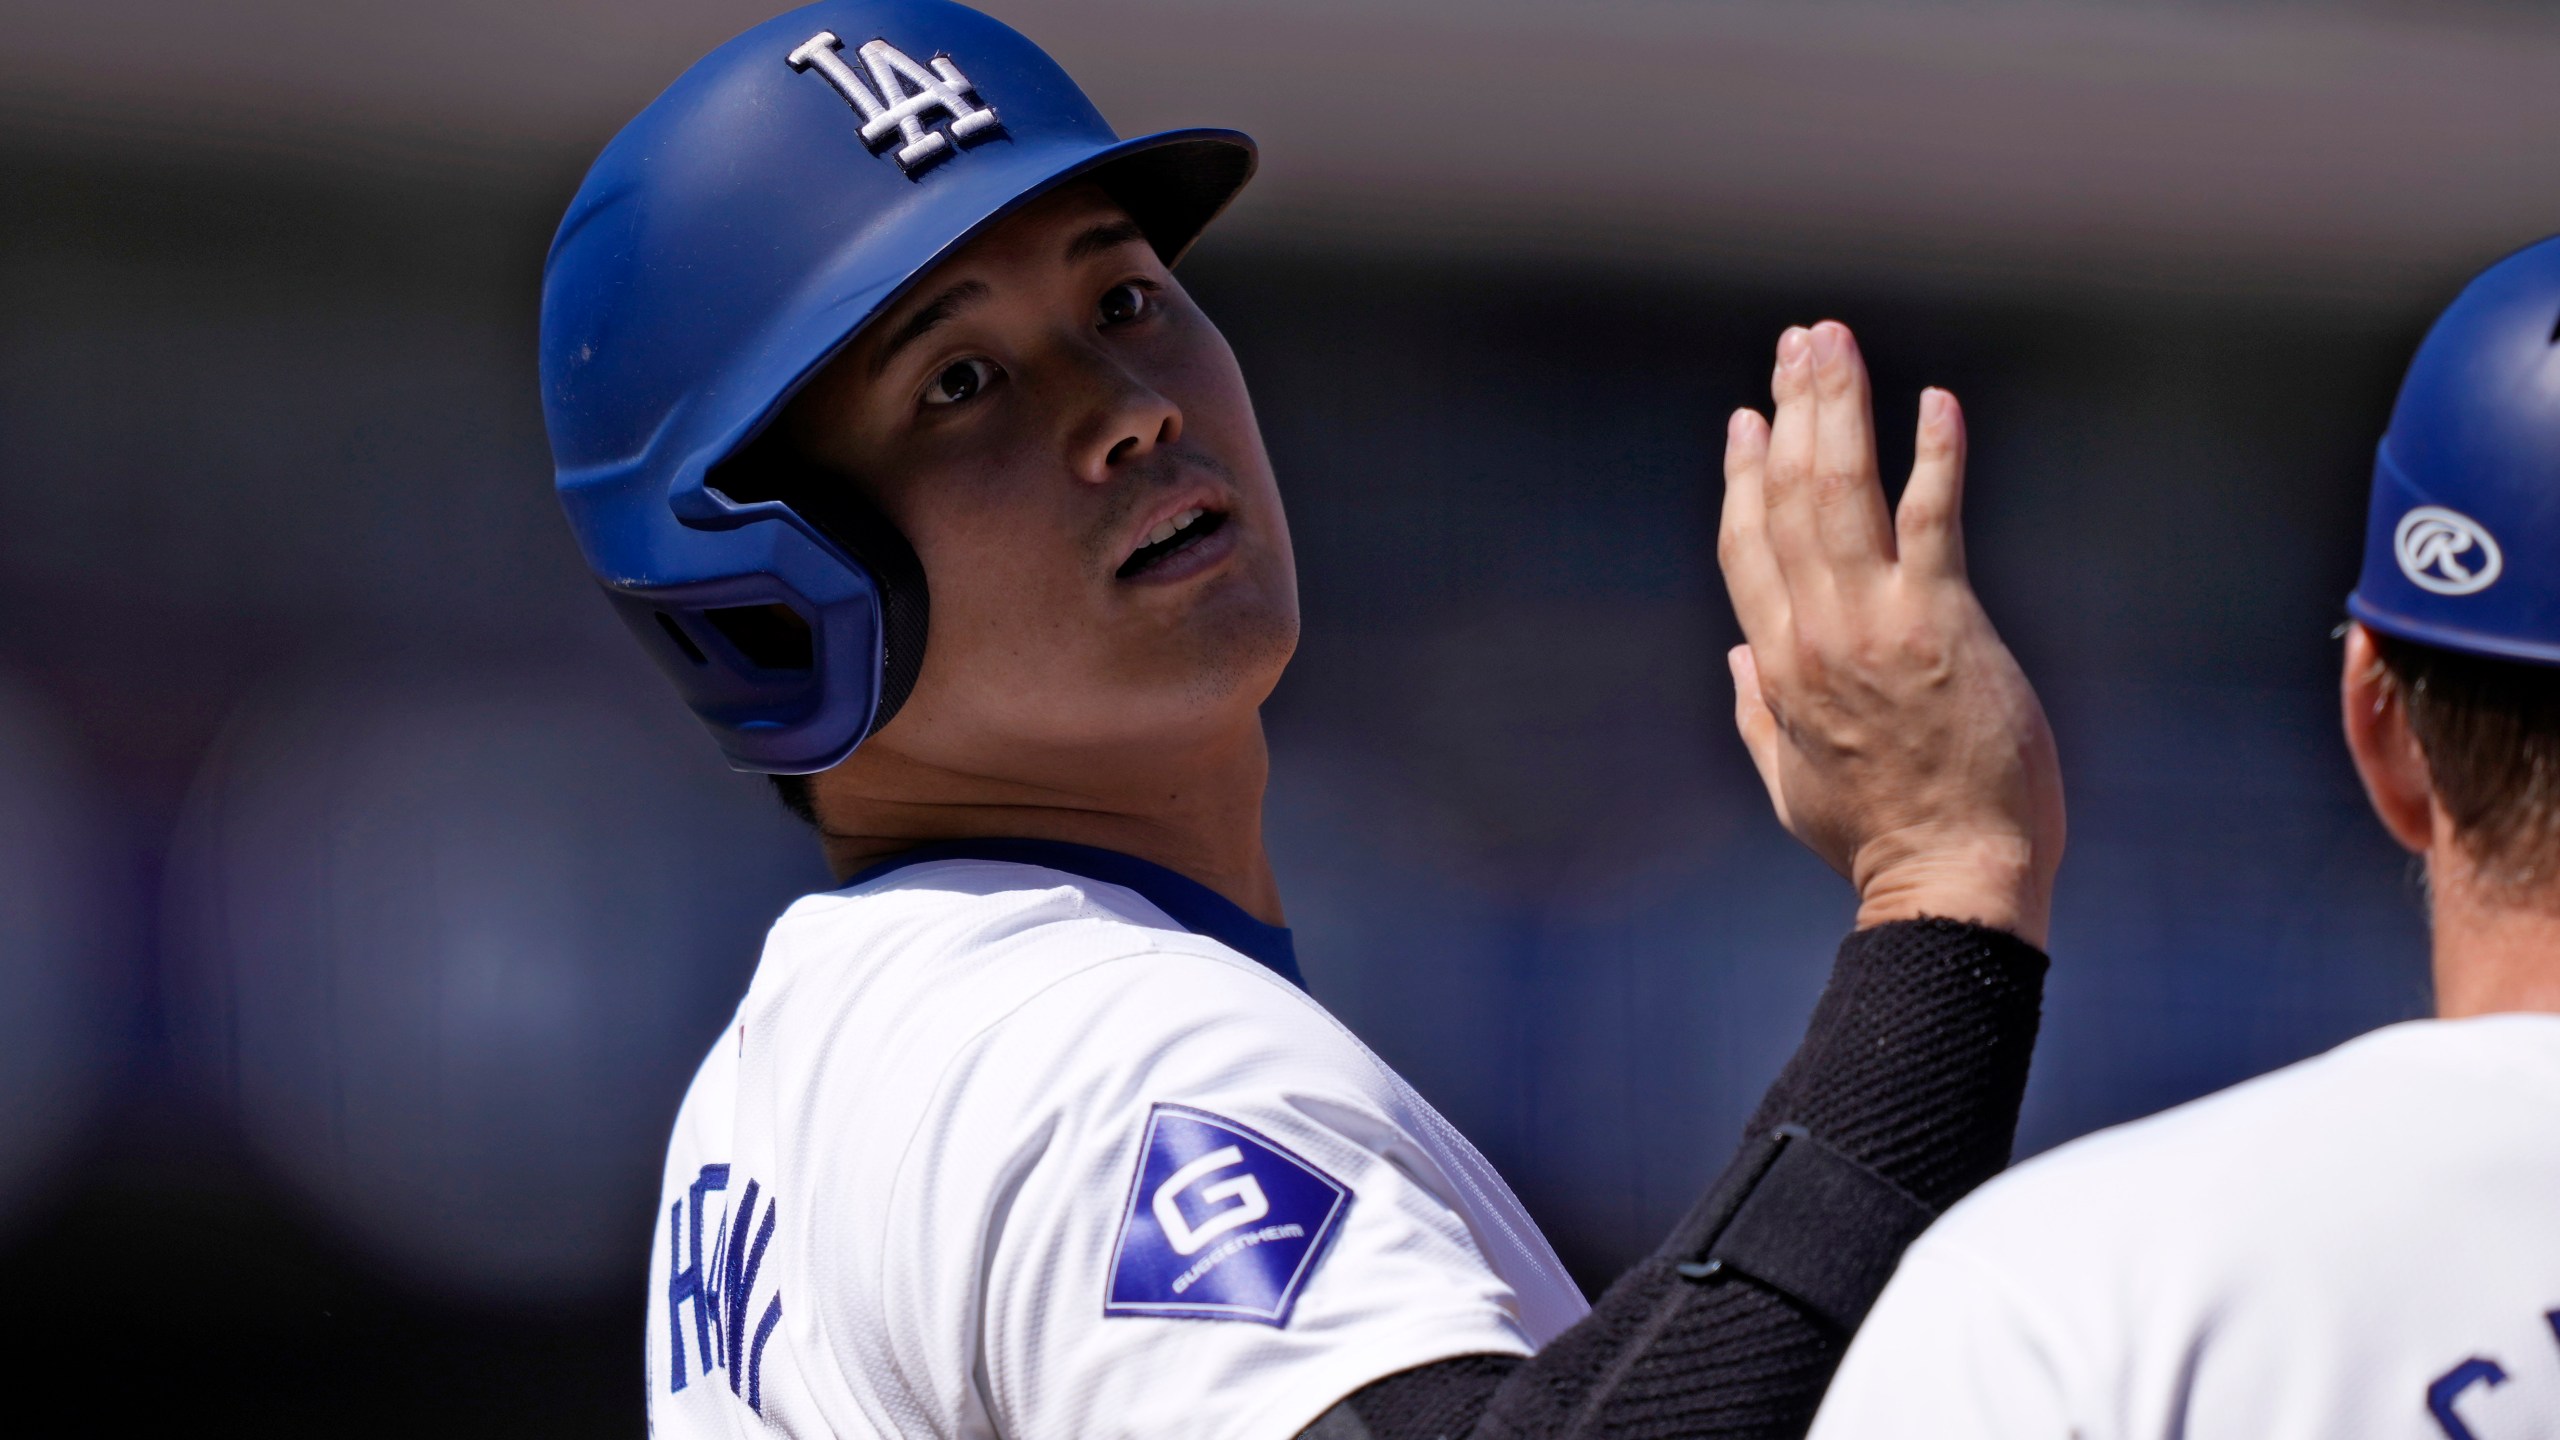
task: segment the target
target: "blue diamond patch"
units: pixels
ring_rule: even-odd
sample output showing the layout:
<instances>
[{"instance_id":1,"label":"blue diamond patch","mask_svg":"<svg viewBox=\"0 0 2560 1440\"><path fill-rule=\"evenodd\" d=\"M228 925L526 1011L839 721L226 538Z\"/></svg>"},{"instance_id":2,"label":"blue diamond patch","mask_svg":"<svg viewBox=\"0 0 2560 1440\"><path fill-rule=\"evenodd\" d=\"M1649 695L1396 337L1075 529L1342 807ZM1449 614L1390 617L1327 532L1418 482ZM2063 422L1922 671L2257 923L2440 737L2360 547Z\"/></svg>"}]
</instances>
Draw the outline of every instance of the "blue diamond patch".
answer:
<instances>
[{"instance_id":1,"label":"blue diamond patch","mask_svg":"<svg viewBox=\"0 0 2560 1440\"><path fill-rule=\"evenodd\" d=\"M1159 1103L1150 1111L1136 1174L1114 1249L1105 1315L1244 1320L1282 1327L1350 1200L1350 1190L1302 1158L1248 1127L1195 1109Z\"/></svg>"}]
</instances>

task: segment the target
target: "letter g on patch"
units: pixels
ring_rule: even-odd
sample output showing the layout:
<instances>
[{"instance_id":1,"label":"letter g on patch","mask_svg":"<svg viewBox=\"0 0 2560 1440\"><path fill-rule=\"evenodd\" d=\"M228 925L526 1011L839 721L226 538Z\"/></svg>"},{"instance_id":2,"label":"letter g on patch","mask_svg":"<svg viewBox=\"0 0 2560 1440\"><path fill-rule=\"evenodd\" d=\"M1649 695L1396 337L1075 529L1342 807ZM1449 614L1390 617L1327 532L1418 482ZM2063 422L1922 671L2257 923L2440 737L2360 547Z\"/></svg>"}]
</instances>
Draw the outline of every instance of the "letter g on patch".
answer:
<instances>
[{"instance_id":1,"label":"letter g on patch","mask_svg":"<svg viewBox=\"0 0 2560 1440\"><path fill-rule=\"evenodd\" d=\"M1159 1103L1148 1114L1131 1187L1114 1245L1105 1315L1247 1320L1283 1327L1352 1197L1348 1188L1277 1142L1237 1122L1187 1107Z\"/></svg>"},{"instance_id":2,"label":"letter g on patch","mask_svg":"<svg viewBox=\"0 0 2560 1440\"><path fill-rule=\"evenodd\" d=\"M1269 1204L1260 1184L1249 1171L1213 1184L1201 1184L1207 1178L1244 1166L1241 1146L1231 1144L1187 1163L1157 1187L1151 1203L1154 1215L1174 1253L1187 1258L1206 1247L1209 1241L1269 1214ZM1195 1227L1182 1216L1181 1196L1197 1186L1201 1203L1212 1204L1234 1198L1238 1203L1215 1211Z\"/></svg>"}]
</instances>

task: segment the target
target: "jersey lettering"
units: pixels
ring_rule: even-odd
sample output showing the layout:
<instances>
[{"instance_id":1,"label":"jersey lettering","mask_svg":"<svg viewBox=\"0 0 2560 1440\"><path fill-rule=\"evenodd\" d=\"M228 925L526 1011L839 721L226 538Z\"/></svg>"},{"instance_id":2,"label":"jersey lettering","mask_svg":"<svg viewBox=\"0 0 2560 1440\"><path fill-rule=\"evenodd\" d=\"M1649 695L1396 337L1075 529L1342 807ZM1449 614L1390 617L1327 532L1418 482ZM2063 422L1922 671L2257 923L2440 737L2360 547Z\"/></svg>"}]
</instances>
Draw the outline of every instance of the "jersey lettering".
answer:
<instances>
[{"instance_id":1,"label":"jersey lettering","mask_svg":"<svg viewBox=\"0 0 2560 1440\"><path fill-rule=\"evenodd\" d=\"M2494 1390L2508 1382L2508 1372L2495 1359L2473 1355L2430 1382L2425 1395L2426 1408L2449 1440L2480 1440L2456 1408L2467 1392L2477 1389L2483 1392ZM2544 1319L2553 1332L2555 1341L2560 1341L2560 1309L2545 1313Z\"/></svg>"},{"instance_id":2,"label":"jersey lettering","mask_svg":"<svg viewBox=\"0 0 2560 1440\"><path fill-rule=\"evenodd\" d=\"M965 141L1000 128L997 113L978 99L973 85L946 54L934 56L928 69L883 39L874 38L856 52L871 76L871 85L840 56L841 39L824 29L789 53L787 60L795 71L817 70L864 118L860 136L875 152L895 137L903 142L894 156L904 172L911 176L951 152L953 141ZM936 110L949 120L949 137L926 126Z\"/></svg>"},{"instance_id":3,"label":"jersey lettering","mask_svg":"<svg viewBox=\"0 0 2560 1440\"><path fill-rule=\"evenodd\" d=\"M778 1203L766 1199L757 1222L760 1184L750 1178L735 1207L725 1205L705 1247L706 1213L712 1198L729 1190L729 1165L704 1165L684 1195L671 1202L669 1213L668 1337L670 1349L669 1394L685 1390L689 1381L685 1306L691 1305L693 1356L703 1377L726 1367L729 1389L762 1415L761 1375L765 1349L783 1314L779 1290L770 1296L750 1336L746 1333L747 1314L777 1221Z\"/></svg>"},{"instance_id":4,"label":"jersey lettering","mask_svg":"<svg viewBox=\"0 0 2560 1440\"><path fill-rule=\"evenodd\" d=\"M1235 1122L1185 1107L1158 1103L1151 1109L1141 1139L1137 1170L1115 1244L1105 1315L1240 1320L1283 1326L1350 1200L1349 1189L1277 1143Z\"/></svg>"}]
</instances>

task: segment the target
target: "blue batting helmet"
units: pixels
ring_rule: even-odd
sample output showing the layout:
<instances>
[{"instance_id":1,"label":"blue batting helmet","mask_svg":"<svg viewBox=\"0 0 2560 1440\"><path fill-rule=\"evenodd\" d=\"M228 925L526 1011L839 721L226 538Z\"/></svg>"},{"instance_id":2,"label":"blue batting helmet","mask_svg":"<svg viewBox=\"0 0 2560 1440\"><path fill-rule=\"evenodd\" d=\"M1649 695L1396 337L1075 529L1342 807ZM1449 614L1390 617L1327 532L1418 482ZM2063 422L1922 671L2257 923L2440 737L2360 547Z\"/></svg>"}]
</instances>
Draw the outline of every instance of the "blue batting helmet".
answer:
<instances>
[{"instance_id":1,"label":"blue batting helmet","mask_svg":"<svg viewBox=\"0 0 2560 1440\"><path fill-rule=\"evenodd\" d=\"M911 548L843 484L795 483L790 459L752 443L798 386L944 256L1023 203L1076 178L1103 185L1170 264L1247 181L1256 160L1251 140L1230 130L1178 130L1122 141L1058 65L1012 28L946 0L822 0L752 28L696 64L621 131L593 165L553 240L544 275L540 371L559 494L586 558L614 605L739 769L804 774L833 766L896 711L921 665L927 592Z\"/></svg>"},{"instance_id":2,"label":"blue batting helmet","mask_svg":"<svg viewBox=\"0 0 2560 1440\"><path fill-rule=\"evenodd\" d=\"M2422 644L2505 659L2560 665L2560 343L2560 236L2511 254L2473 280L2434 324L2409 368L2377 457L2362 573L2347 608L2367 628Z\"/></svg>"}]
</instances>

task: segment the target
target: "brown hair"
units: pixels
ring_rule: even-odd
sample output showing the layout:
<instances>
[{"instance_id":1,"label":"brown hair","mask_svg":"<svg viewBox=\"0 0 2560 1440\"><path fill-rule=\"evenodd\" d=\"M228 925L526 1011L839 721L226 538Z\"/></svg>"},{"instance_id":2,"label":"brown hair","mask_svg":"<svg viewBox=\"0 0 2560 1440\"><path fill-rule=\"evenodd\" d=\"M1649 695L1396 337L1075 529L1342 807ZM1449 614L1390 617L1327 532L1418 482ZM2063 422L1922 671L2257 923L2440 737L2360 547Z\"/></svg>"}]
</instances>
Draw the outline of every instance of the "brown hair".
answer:
<instances>
[{"instance_id":1,"label":"brown hair","mask_svg":"<svg viewBox=\"0 0 2560 1440\"><path fill-rule=\"evenodd\" d=\"M2403 701L2412 731L2425 755L2439 802L2451 818L2458 838L2487 881L2507 892L2541 892L2560 879L2560 666L2491 659L2375 634L2373 638L2389 681Z\"/></svg>"}]
</instances>

